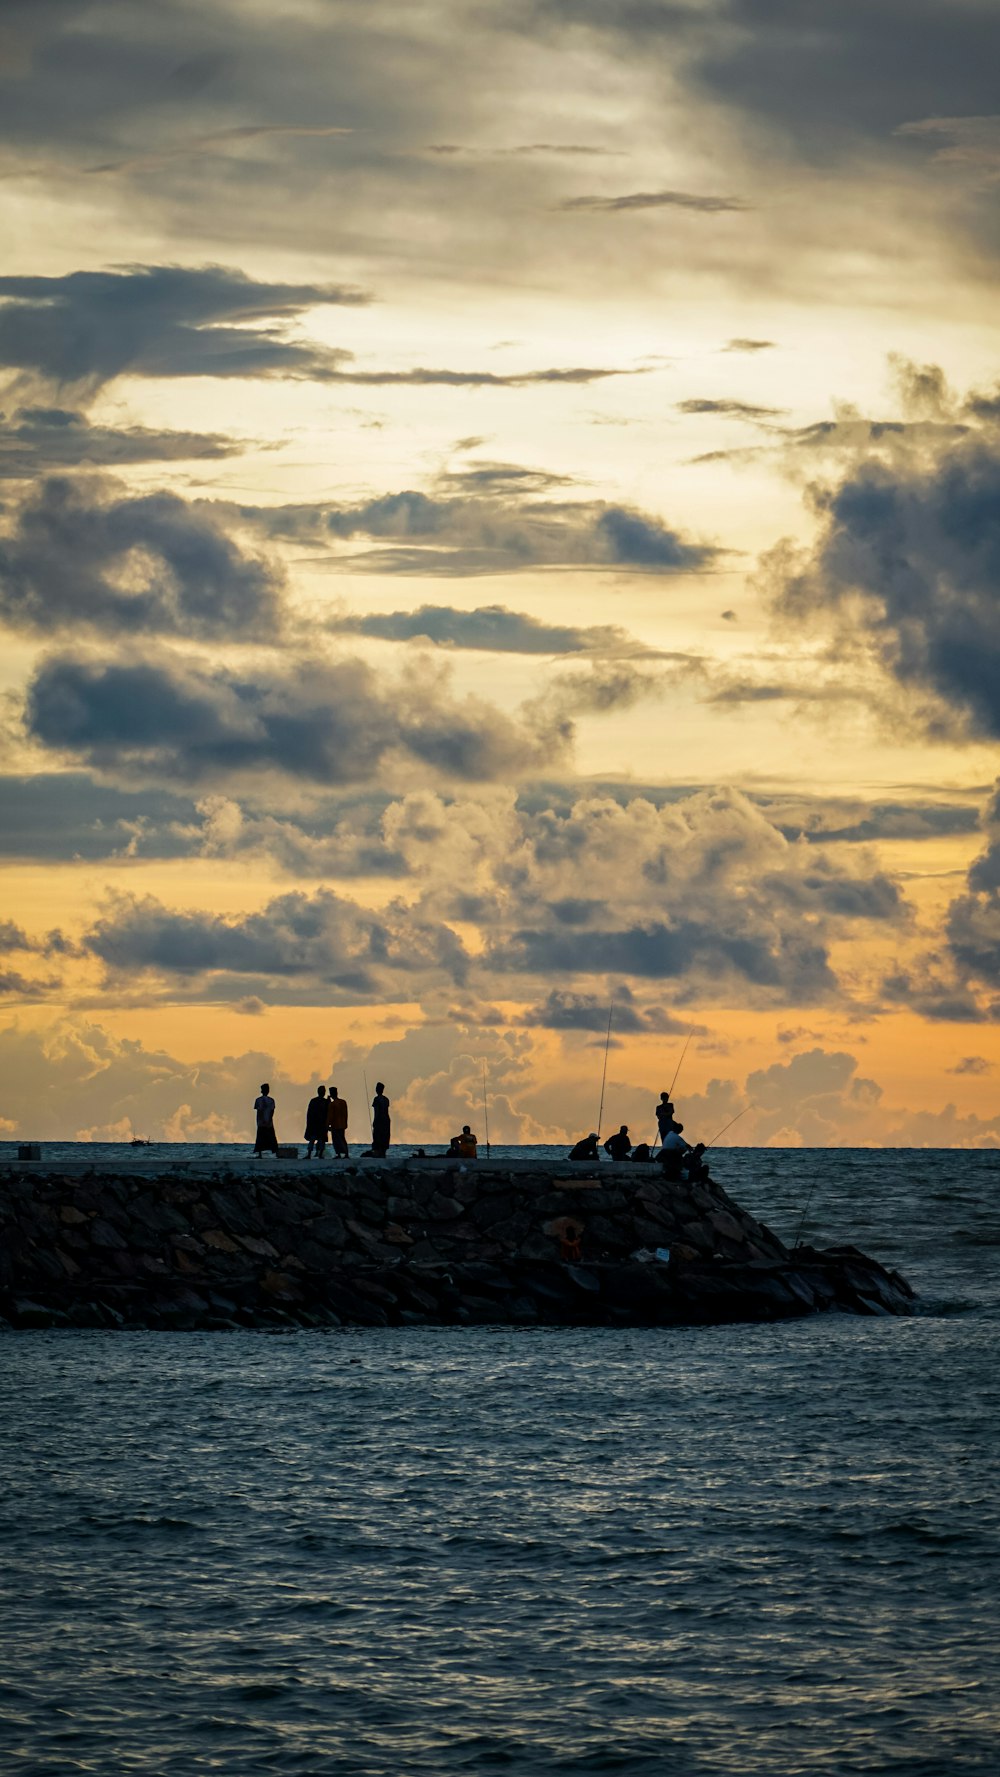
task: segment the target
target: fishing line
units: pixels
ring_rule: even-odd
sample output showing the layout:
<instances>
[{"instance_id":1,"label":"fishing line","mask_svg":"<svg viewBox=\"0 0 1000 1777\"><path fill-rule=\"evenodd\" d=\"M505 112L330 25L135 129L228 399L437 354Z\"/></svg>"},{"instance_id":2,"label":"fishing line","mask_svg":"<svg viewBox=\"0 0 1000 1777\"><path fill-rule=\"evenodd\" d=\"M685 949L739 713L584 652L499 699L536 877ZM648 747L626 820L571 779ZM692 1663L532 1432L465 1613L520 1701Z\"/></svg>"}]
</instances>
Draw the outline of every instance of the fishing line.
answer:
<instances>
[{"instance_id":1,"label":"fishing line","mask_svg":"<svg viewBox=\"0 0 1000 1777\"><path fill-rule=\"evenodd\" d=\"M705 1145L706 1150L714 1145L728 1129L732 1127L735 1122L750 1111L756 1107L752 1104L746 1107L729 1120L711 1141Z\"/></svg>"},{"instance_id":2,"label":"fishing line","mask_svg":"<svg viewBox=\"0 0 1000 1777\"><path fill-rule=\"evenodd\" d=\"M487 1069L485 1058L482 1064L484 1117L487 1160L490 1156L490 1146L487 1089Z\"/></svg>"},{"instance_id":3,"label":"fishing line","mask_svg":"<svg viewBox=\"0 0 1000 1777\"><path fill-rule=\"evenodd\" d=\"M613 1014L614 998L612 997L609 1012L602 1078L599 1112L596 1134L599 1140L603 1113L603 1108L610 1041Z\"/></svg>"}]
</instances>

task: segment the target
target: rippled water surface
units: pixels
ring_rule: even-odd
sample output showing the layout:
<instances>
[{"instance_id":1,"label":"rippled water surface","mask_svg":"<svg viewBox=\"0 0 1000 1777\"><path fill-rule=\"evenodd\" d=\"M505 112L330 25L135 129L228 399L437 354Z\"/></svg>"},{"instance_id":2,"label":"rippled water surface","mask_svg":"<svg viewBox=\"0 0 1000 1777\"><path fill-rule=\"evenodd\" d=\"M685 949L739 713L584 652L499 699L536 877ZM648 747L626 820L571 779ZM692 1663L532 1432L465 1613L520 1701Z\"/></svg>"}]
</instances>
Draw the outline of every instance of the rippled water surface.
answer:
<instances>
[{"instance_id":1,"label":"rippled water surface","mask_svg":"<svg viewBox=\"0 0 1000 1777\"><path fill-rule=\"evenodd\" d=\"M684 1331L425 1329L280 1334L37 1332L2 1339L0 1750L8 1777L304 1774L593 1773L940 1777L999 1769L996 1670L1000 1555L996 1452L999 1215L997 1155L730 1153L716 1167L731 1192L790 1238L803 1215L814 1238L849 1238L905 1270L922 1293L924 1312L912 1321L826 1317L779 1325Z\"/></svg>"}]
</instances>

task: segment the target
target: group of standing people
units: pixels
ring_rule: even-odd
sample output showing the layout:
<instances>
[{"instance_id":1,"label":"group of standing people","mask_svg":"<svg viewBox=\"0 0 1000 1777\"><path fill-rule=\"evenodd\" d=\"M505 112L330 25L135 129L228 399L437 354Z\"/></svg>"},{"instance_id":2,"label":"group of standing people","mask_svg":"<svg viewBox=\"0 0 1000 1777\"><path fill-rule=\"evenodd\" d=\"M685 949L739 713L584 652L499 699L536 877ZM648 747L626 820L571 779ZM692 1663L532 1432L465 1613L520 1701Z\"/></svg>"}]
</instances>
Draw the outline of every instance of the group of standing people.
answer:
<instances>
[{"instance_id":1,"label":"group of standing people","mask_svg":"<svg viewBox=\"0 0 1000 1777\"><path fill-rule=\"evenodd\" d=\"M347 1131L349 1115L347 1102L340 1096L336 1086L320 1084L306 1109L304 1137L307 1145L307 1158L323 1158L328 1141L337 1157L350 1158ZM279 1151L275 1126L275 1102L268 1083L262 1083L259 1097L255 1100L256 1128L255 1156ZM372 1107L372 1131L371 1156L385 1157L391 1139L391 1123L389 1101L382 1082L377 1082Z\"/></svg>"},{"instance_id":2,"label":"group of standing people","mask_svg":"<svg viewBox=\"0 0 1000 1777\"><path fill-rule=\"evenodd\" d=\"M709 1176L709 1169L703 1158L706 1148L704 1143L689 1144L683 1135L683 1124L676 1119L674 1105L666 1091L661 1094L655 1109L659 1145L658 1153L646 1141L632 1145L628 1125L623 1125L603 1142L603 1148L611 1160L618 1162L629 1161L643 1163L658 1160L667 1179L687 1178L694 1181L702 1181ZM575 1143L568 1157L572 1161L592 1161L600 1159L598 1132L593 1132Z\"/></svg>"},{"instance_id":3,"label":"group of standing people","mask_svg":"<svg viewBox=\"0 0 1000 1777\"><path fill-rule=\"evenodd\" d=\"M647 1162L658 1159L666 1178L702 1181L709 1177L705 1143L689 1144L683 1135L683 1124L677 1120L669 1092L664 1091L655 1108L659 1147L658 1153L645 1142L632 1145L627 1124L603 1141L604 1152L614 1161ZM350 1158L347 1138L348 1106L336 1087L319 1084L307 1107L304 1134L308 1158L323 1158L328 1141L337 1157ZM268 1083L263 1083L254 1105L256 1116L255 1156L279 1152L275 1124L275 1102ZM371 1109L371 1148L365 1151L368 1157L385 1158L391 1139L390 1103L383 1082L377 1082ZM448 1157L474 1160L477 1155L477 1138L467 1123L459 1135L452 1137ZM568 1157L572 1161L599 1161L599 1135L594 1132L576 1142Z\"/></svg>"}]
</instances>

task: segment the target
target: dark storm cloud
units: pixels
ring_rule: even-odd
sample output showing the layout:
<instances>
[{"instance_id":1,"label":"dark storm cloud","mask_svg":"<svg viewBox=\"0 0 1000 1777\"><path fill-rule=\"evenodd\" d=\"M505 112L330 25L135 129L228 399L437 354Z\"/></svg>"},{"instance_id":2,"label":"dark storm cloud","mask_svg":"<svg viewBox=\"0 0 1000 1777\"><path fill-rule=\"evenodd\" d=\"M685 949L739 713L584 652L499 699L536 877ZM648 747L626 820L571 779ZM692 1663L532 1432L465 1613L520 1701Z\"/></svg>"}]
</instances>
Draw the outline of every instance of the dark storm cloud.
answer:
<instances>
[{"instance_id":1,"label":"dark storm cloud","mask_svg":"<svg viewBox=\"0 0 1000 1777\"><path fill-rule=\"evenodd\" d=\"M564 385L586 385L615 377L647 374L644 370L597 367L548 368L518 373L501 374L482 370L456 370L419 367L404 371L376 370L370 371L336 368L324 369L319 381L367 386L426 386L467 388L521 388L547 384Z\"/></svg>"},{"instance_id":2,"label":"dark storm cloud","mask_svg":"<svg viewBox=\"0 0 1000 1777\"><path fill-rule=\"evenodd\" d=\"M968 868L964 889L950 902L939 942L911 962L892 971L881 985L888 1004L903 1004L918 1015L932 1021L971 1023L1000 1022L1000 783L999 779L978 823L986 845ZM983 1072L973 1056L949 1071L963 1073Z\"/></svg>"},{"instance_id":3,"label":"dark storm cloud","mask_svg":"<svg viewBox=\"0 0 1000 1777\"><path fill-rule=\"evenodd\" d=\"M747 210L750 206L738 198L703 195L671 190L649 192L636 192L611 196L583 195L563 201L558 207L564 211L577 212L622 213L668 208L676 208L708 214L739 212Z\"/></svg>"},{"instance_id":4,"label":"dark storm cloud","mask_svg":"<svg viewBox=\"0 0 1000 1777\"><path fill-rule=\"evenodd\" d=\"M333 304L357 304L370 300L364 293L342 285L262 283L233 268L141 265L119 269L74 272L61 277L0 276L0 366L37 375L59 384L100 384L122 374L146 377L329 377L344 355L324 347L287 339L284 330L308 308Z\"/></svg>"},{"instance_id":5,"label":"dark storm cloud","mask_svg":"<svg viewBox=\"0 0 1000 1777\"><path fill-rule=\"evenodd\" d=\"M994 1064L986 1058L978 1055L965 1056L954 1066L947 1071L955 1075L982 1076L992 1070Z\"/></svg>"},{"instance_id":6,"label":"dark storm cloud","mask_svg":"<svg viewBox=\"0 0 1000 1777\"><path fill-rule=\"evenodd\" d=\"M503 830L497 845L497 909L482 921L488 939L485 963L507 983L490 989L498 997L517 995L519 978L611 975L683 985L685 993L736 994L740 1003L761 1006L832 999L840 991L829 954L832 943L862 928L901 929L910 916L897 886L868 856L847 860L813 846L788 843L764 813L736 791L681 793L660 805L637 793L622 801L581 793L568 808L536 805L520 814L518 838Z\"/></svg>"},{"instance_id":7,"label":"dark storm cloud","mask_svg":"<svg viewBox=\"0 0 1000 1777\"><path fill-rule=\"evenodd\" d=\"M449 606L424 605L415 610L340 617L328 620L328 628L335 633L353 633L381 639L402 641L420 638L448 648L533 655L554 655L595 652L619 654L640 652L642 647L618 626L575 627L545 623L527 614L497 604L465 611Z\"/></svg>"},{"instance_id":8,"label":"dark storm cloud","mask_svg":"<svg viewBox=\"0 0 1000 1777\"><path fill-rule=\"evenodd\" d=\"M282 575L273 564L241 551L209 504L195 506L167 492L133 496L114 483L51 477L34 488L14 514L9 532L0 539L0 618L15 628L40 631L80 627L120 634L173 634L196 638L274 638L280 620Z\"/></svg>"},{"instance_id":9,"label":"dark storm cloud","mask_svg":"<svg viewBox=\"0 0 1000 1777\"><path fill-rule=\"evenodd\" d=\"M39 980L26 977L18 971L0 968L0 995L15 997L19 1000L34 1000L44 997L61 984L56 980Z\"/></svg>"},{"instance_id":10,"label":"dark storm cloud","mask_svg":"<svg viewBox=\"0 0 1000 1777\"><path fill-rule=\"evenodd\" d=\"M969 871L969 886L976 893L995 893L1000 891L1000 781L998 781L983 811L980 825L986 837L986 847L973 863Z\"/></svg>"},{"instance_id":11,"label":"dark storm cloud","mask_svg":"<svg viewBox=\"0 0 1000 1777\"><path fill-rule=\"evenodd\" d=\"M957 802L911 803L893 802L868 804L837 798L787 797L755 797L784 837L825 844L867 844L879 841L919 841L966 835L975 832L979 821L974 807Z\"/></svg>"},{"instance_id":12,"label":"dark storm cloud","mask_svg":"<svg viewBox=\"0 0 1000 1777\"><path fill-rule=\"evenodd\" d=\"M996 111L995 69L1000 58L1000 12L986 0L956 0L944 7L936 0L823 0L709 0L709 4L684 6L655 0L623 0L611 9L600 0L536 0L521 13L522 18L587 27L631 51L646 64L660 55L665 73L679 74L688 86L757 121L765 130L786 132L802 155L820 161L849 151L861 137L883 142L907 122L945 115L958 119Z\"/></svg>"},{"instance_id":13,"label":"dark storm cloud","mask_svg":"<svg viewBox=\"0 0 1000 1777\"><path fill-rule=\"evenodd\" d=\"M105 784L80 771L0 777L0 857L51 862L63 860L114 860L125 863L167 859L205 857L264 862L287 875L313 878L402 877L408 873L404 858L382 835L381 816L392 795L369 788L325 796L319 788L310 790L307 809L271 810L266 794L258 801L214 795L182 796L147 783L140 790Z\"/></svg>"},{"instance_id":14,"label":"dark storm cloud","mask_svg":"<svg viewBox=\"0 0 1000 1777\"><path fill-rule=\"evenodd\" d=\"M901 1005L927 1021L941 1023L985 1023L988 1017L977 995L957 978L944 957L932 956L929 963L922 960L918 968L911 971L900 969L887 976L882 983L882 991L888 1005Z\"/></svg>"},{"instance_id":15,"label":"dark storm cloud","mask_svg":"<svg viewBox=\"0 0 1000 1777\"><path fill-rule=\"evenodd\" d=\"M479 461L444 471L435 478L435 488L456 494L473 496L484 494L521 497L550 493L555 489L573 485L575 478L571 475L511 463L491 461ZM473 439L458 442L456 449L475 449L483 440Z\"/></svg>"},{"instance_id":16,"label":"dark storm cloud","mask_svg":"<svg viewBox=\"0 0 1000 1777\"><path fill-rule=\"evenodd\" d=\"M178 912L151 898L119 897L82 937L83 949L103 961L111 977L147 972L191 978L224 977L214 984L224 997L238 997L249 982L303 980L328 1000L333 989L350 998L382 997L391 989L393 976L443 975L454 984L464 981L469 961L459 937L445 924L423 922L398 902L376 912L321 888L313 896L295 891L272 900L262 911L229 919L207 912Z\"/></svg>"},{"instance_id":17,"label":"dark storm cloud","mask_svg":"<svg viewBox=\"0 0 1000 1777\"><path fill-rule=\"evenodd\" d=\"M838 482L812 490L812 503L819 521L819 538L809 554L780 549L771 556L764 584L779 622L831 629L842 647L866 647L891 680L915 697L934 700L922 719L932 732L950 727L993 739L1000 734L1000 442L987 433L942 441L938 447L856 459Z\"/></svg>"},{"instance_id":18,"label":"dark storm cloud","mask_svg":"<svg viewBox=\"0 0 1000 1777\"><path fill-rule=\"evenodd\" d=\"M344 285L263 283L224 265L193 268L160 265L68 274L62 277L0 277L0 366L60 384L100 385L122 374L145 377L283 378L365 386L436 387L517 389L541 385L587 385L621 375L645 375L645 371L586 366L548 367L504 374L481 369L418 367L403 370L356 368L351 352L287 338L287 327L310 308L335 304L357 305L370 301L368 294Z\"/></svg>"},{"instance_id":19,"label":"dark storm cloud","mask_svg":"<svg viewBox=\"0 0 1000 1777\"><path fill-rule=\"evenodd\" d=\"M33 776L0 776L0 857L52 861L72 859L95 860L122 854L139 833L143 836L142 856L157 858L185 856L192 847L180 832L180 822L192 822L197 815L193 801L150 786L134 791L101 785L82 772L40 773Z\"/></svg>"},{"instance_id":20,"label":"dark storm cloud","mask_svg":"<svg viewBox=\"0 0 1000 1777\"><path fill-rule=\"evenodd\" d=\"M983 983L993 991L1000 987L1000 784L999 780L982 814L981 826L986 840L985 846L968 871L966 891L951 902L946 921L946 931L949 950L960 978ZM994 1016L1000 1016L1000 1006L994 1006Z\"/></svg>"},{"instance_id":21,"label":"dark storm cloud","mask_svg":"<svg viewBox=\"0 0 1000 1777\"><path fill-rule=\"evenodd\" d=\"M138 426L114 427L91 423L82 412L58 408L20 408L8 419L0 419L0 479L29 479L59 468L67 469L88 466L122 467L137 463L230 458L247 447L244 443L222 435L160 430Z\"/></svg>"},{"instance_id":22,"label":"dark storm cloud","mask_svg":"<svg viewBox=\"0 0 1000 1777\"><path fill-rule=\"evenodd\" d=\"M662 695L668 684L698 669L700 663L678 655L670 678L663 672L642 672L629 660L593 660L585 671L565 673L554 678L539 700L539 710L558 711L567 717L588 714L606 714L630 708L648 698Z\"/></svg>"},{"instance_id":23,"label":"dark storm cloud","mask_svg":"<svg viewBox=\"0 0 1000 1777\"><path fill-rule=\"evenodd\" d=\"M738 707L757 704L785 702L803 706L854 701L860 695L857 691L837 685L826 685L804 679L799 682L791 679L787 682L762 682L740 677L728 679L721 675L719 681L709 688L704 700L709 705L719 707Z\"/></svg>"},{"instance_id":24,"label":"dark storm cloud","mask_svg":"<svg viewBox=\"0 0 1000 1777\"><path fill-rule=\"evenodd\" d=\"M372 788L328 794L310 788L307 809L272 810L268 796L252 799L179 794L150 784L136 790L104 783L81 771L0 776L0 856L14 860L149 860L207 856L235 858L266 857L274 867L296 877L406 876L409 867L399 850L382 836L381 819L393 793ZM863 845L886 840L918 841L975 833L980 821L972 803L865 803L848 799L790 795L750 798L782 837L815 845ZM589 794L614 797L624 806L639 796L656 808L691 795L692 786L644 786L633 783L589 785ZM582 792L578 782L559 786L544 783L522 786L516 806L526 816L545 808L569 811Z\"/></svg>"},{"instance_id":25,"label":"dark storm cloud","mask_svg":"<svg viewBox=\"0 0 1000 1777\"><path fill-rule=\"evenodd\" d=\"M565 1031L579 1031L605 1035L608 1029L609 1002L594 995L553 988L542 1002L528 1008L518 1021L526 1027ZM626 983L619 982L614 989L613 1012L613 1029L619 1033L667 1032L676 1033L689 1027L680 1024L660 1008L640 1005Z\"/></svg>"},{"instance_id":26,"label":"dark storm cloud","mask_svg":"<svg viewBox=\"0 0 1000 1777\"><path fill-rule=\"evenodd\" d=\"M708 414L747 420L760 420L778 417L787 410L767 406L755 405L733 398L690 398L676 404L679 411L689 415Z\"/></svg>"},{"instance_id":27,"label":"dark storm cloud","mask_svg":"<svg viewBox=\"0 0 1000 1777\"><path fill-rule=\"evenodd\" d=\"M992 423L1000 422L1000 389L989 393L972 393L965 404L965 411L977 420Z\"/></svg>"},{"instance_id":28,"label":"dark storm cloud","mask_svg":"<svg viewBox=\"0 0 1000 1777\"><path fill-rule=\"evenodd\" d=\"M849 797L814 795L802 792L746 793L746 799L783 838L815 844L865 844L880 840L931 840L944 836L972 834L980 828L981 785L969 790L965 800L946 801L921 799L871 803ZM681 782L669 785L602 779L588 782L585 794L625 806L638 799L660 811L704 790L708 786ZM530 815L547 809L565 820L584 790L578 780L562 784L543 779L519 791L518 808Z\"/></svg>"},{"instance_id":29,"label":"dark storm cloud","mask_svg":"<svg viewBox=\"0 0 1000 1777\"><path fill-rule=\"evenodd\" d=\"M369 780L394 759L408 758L440 774L470 781L487 781L535 769L565 752L572 735L568 722L518 724L487 703L452 699L432 684L385 686L362 661L295 661L256 677L178 657L98 659L63 655L44 660L27 691L26 724L34 740L93 767L163 780L193 783L272 772L305 782L345 784Z\"/></svg>"},{"instance_id":30,"label":"dark storm cloud","mask_svg":"<svg viewBox=\"0 0 1000 1777\"><path fill-rule=\"evenodd\" d=\"M542 567L622 568L665 574L708 570L724 552L717 545L693 540L653 515L628 507L597 501L559 501L533 497L537 489L552 486L551 478L505 465L488 465L482 470L445 474L430 491L407 489L338 508L307 507L243 509L243 514L267 534L306 540L327 534L343 540L366 538L389 546L340 558L350 572L442 574L458 577L521 571Z\"/></svg>"},{"instance_id":31,"label":"dark storm cloud","mask_svg":"<svg viewBox=\"0 0 1000 1777\"><path fill-rule=\"evenodd\" d=\"M811 1003L831 996L837 986L824 944L797 932L776 942L763 932L728 932L691 919L668 926L656 920L626 929L589 925L586 931L587 956L600 959L600 970L646 979L674 980L701 973L721 981L737 980L752 989L763 989L790 1003ZM506 942L491 947L490 958L494 966L538 975L579 973L584 962L580 934L526 928L514 932Z\"/></svg>"}]
</instances>

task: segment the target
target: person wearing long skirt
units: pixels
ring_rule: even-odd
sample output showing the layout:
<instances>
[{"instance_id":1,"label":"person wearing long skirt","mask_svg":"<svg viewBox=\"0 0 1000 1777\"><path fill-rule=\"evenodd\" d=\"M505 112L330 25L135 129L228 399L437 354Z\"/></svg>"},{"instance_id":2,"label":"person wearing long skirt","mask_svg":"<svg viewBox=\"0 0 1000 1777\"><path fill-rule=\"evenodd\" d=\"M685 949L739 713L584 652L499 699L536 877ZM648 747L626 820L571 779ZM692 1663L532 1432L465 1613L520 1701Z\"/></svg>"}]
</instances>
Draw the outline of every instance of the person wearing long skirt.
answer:
<instances>
[{"instance_id":1,"label":"person wearing long skirt","mask_svg":"<svg viewBox=\"0 0 1000 1777\"><path fill-rule=\"evenodd\" d=\"M256 1115L256 1138L254 1154L257 1158L267 1152L277 1154L278 1144L274 1125L275 1101L270 1094L269 1083L262 1083L260 1094L255 1101L254 1108Z\"/></svg>"},{"instance_id":2,"label":"person wearing long skirt","mask_svg":"<svg viewBox=\"0 0 1000 1777\"><path fill-rule=\"evenodd\" d=\"M385 1094L384 1083L377 1081L375 1096L372 1103L372 1153L379 1157L385 1157L391 1138L390 1102Z\"/></svg>"}]
</instances>

